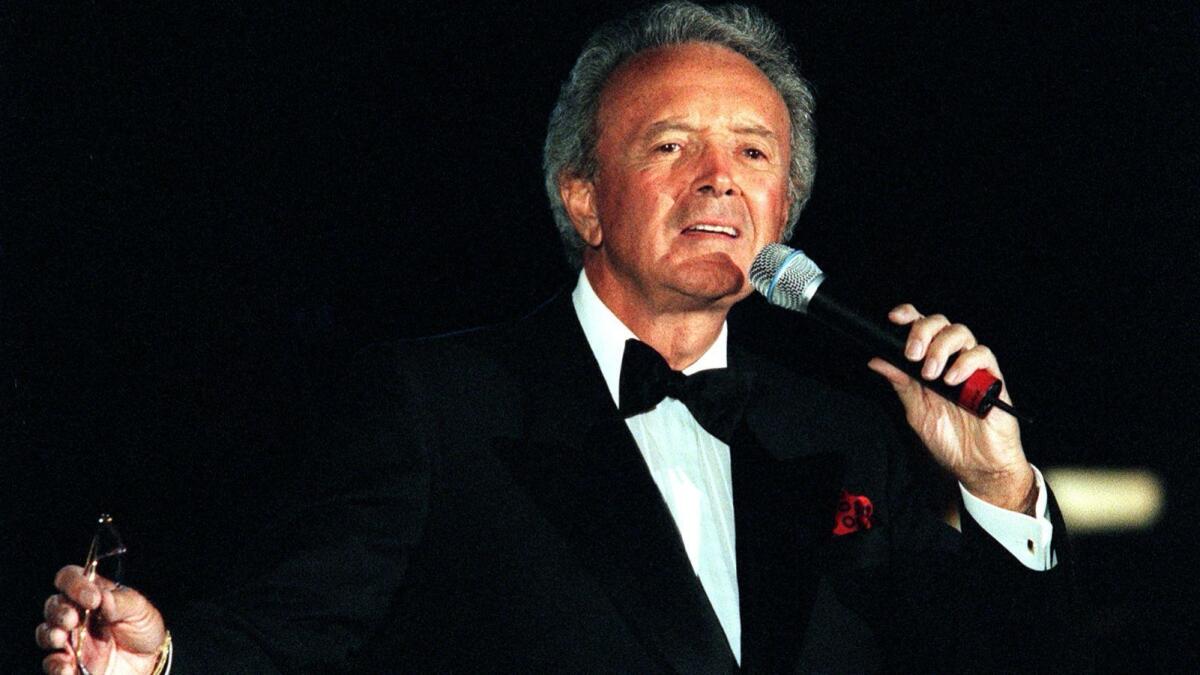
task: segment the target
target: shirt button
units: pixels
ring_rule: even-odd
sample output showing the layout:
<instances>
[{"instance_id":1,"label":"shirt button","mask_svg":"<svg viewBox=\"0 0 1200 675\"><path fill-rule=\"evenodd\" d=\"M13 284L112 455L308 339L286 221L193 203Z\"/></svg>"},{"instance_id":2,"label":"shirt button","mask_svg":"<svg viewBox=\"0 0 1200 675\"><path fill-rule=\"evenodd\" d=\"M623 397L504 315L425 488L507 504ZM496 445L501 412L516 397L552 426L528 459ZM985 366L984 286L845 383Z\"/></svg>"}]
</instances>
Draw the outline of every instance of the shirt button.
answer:
<instances>
[{"instance_id":1,"label":"shirt button","mask_svg":"<svg viewBox=\"0 0 1200 675\"><path fill-rule=\"evenodd\" d=\"M1035 551L1035 545L1033 540L1029 539L1028 541L1027 539L1027 548L1030 553L1034 553Z\"/></svg>"}]
</instances>

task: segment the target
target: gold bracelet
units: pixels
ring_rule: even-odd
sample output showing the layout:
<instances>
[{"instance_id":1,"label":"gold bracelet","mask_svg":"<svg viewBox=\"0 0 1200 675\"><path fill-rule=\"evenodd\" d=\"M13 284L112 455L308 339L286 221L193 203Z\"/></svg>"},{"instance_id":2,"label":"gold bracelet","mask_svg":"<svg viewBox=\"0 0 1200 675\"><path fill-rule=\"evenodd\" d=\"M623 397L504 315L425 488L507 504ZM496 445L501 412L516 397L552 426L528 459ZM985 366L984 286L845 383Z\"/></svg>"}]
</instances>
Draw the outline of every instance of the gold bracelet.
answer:
<instances>
[{"instance_id":1,"label":"gold bracelet","mask_svg":"<svg viewBox=\"0 0 1200 675\"><path fill-rule=\"evenodd\" d=\"M171 635L167 630L164 639L158 650L158 659L151 675L161 675L167 667L171 659L173 649Z\"/></svg>"}]
</instances>

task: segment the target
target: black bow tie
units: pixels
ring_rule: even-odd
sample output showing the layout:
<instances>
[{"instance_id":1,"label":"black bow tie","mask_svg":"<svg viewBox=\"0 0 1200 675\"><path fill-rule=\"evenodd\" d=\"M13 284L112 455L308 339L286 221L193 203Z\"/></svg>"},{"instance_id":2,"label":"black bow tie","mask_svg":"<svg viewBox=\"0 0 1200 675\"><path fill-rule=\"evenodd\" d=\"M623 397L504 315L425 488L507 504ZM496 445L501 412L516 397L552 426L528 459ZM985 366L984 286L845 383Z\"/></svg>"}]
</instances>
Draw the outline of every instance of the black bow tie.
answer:
<instances>
[{"instance_id":1,"label":"black bow tie","mask_svg":"<svg viewBox=\"0 0 1200 675\"><path fill-rule=\"evenodd\" d=\"M651 347L635 339L628 339L625 346L619 383L620 413L626 418L651 410L666 396L683 402L699 424L708 432L728 444L741 417L750 391L752 378L749 374L730 369L713 369L701 371L689 376L671 369L665 359Z\"/></svg>"}]
</instances>

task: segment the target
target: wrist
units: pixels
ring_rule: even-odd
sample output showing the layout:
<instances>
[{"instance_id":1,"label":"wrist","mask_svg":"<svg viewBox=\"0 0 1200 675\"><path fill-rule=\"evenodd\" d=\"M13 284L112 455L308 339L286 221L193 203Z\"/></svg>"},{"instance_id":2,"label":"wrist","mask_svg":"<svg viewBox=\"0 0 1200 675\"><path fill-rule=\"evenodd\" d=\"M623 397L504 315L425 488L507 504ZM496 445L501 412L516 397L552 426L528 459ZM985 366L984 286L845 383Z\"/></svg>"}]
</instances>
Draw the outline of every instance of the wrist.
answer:
<instances>
[{"instance_id":1,"label":"wrist","mask_svg":"<svg viewBox=\"0 0 1200 675\"><path fill-rule=\"evenodd\" d=\"M1014 469L992 472L980 475L969 481L965 480L961 481L965 489L978 498L1000 508L1032 516L1034 512L1038 496L1038 490L1032 467L1025 461L1020 467Z\"/></svg>"},{"instance_id":2,"label":"wrist","mask_svg":"<svg viewBox=\"0 0 1200 675\"><path fill-rule=\"evenodd\" d=\"M151 675L163 675L170 672L170 665L173 654L173 645L171 635L169 631L165 631L163 641L157 651L157 659Z\"/></svg>"}]
</instances>

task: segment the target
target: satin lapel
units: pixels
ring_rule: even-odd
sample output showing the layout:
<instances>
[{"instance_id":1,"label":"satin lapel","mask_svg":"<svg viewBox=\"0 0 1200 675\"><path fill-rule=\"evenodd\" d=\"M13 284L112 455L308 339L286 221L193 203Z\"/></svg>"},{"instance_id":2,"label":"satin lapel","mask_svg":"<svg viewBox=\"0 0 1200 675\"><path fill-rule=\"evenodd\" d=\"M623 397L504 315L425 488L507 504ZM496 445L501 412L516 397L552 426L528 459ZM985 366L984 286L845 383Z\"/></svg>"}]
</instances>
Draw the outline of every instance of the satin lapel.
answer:
<instances>
[{"instance_id":1,"label":"satin lapel","mask_svg":"<svg viewBox=\"0 0 1200 675\"><path fill-rule=\"evenodd\" d=\"M830 537L842 470L842 455L816 445L808 425L820 422L808 417L803 392L793 391L787 382L779 382L748 356L731 351L730 364L755 371L755 388L750 409L731 446L739 589L742 629L742 667L758 672L782 672L794 669L811 612L819 578L818 550Z\"/></svg>"},{"instance_id":2,"label":"satin lapel","mask_svg":"<svg viewBox=\"0 0 1200 675\"><path fill-rule=\"evenodd\" d=\"M563 294L534 319L528 343L510 363L528 392L524 438L497 439L496 452L517 480L605 589L616 606L653 651L660 653L668 667L683 672L729 672L735 665L723 631L688 560L676 526L624 421L620 418L573 311L569 295Z\"/></svg>"}]
</instances>

